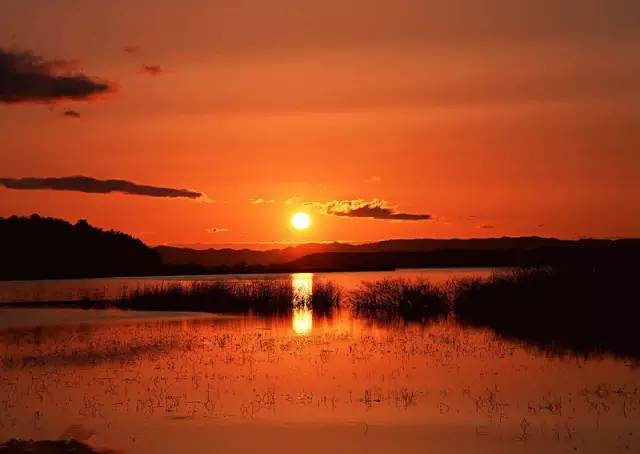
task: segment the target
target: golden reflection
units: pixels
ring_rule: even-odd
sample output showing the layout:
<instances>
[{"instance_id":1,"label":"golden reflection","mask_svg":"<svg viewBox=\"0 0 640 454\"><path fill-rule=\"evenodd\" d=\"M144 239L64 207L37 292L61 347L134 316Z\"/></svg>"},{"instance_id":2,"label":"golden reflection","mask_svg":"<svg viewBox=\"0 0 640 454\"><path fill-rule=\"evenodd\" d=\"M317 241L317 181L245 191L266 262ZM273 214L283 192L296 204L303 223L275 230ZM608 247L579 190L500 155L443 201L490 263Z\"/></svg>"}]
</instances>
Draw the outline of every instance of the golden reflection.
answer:
<instances>
[{"instance_id":1,"label":"golden reflection","mask_svg":"<svg viewBox=\"0 0 640 454\"><path fill-rule=\"evenodd\" d=\"M313 321L313 317L311 305L311 298L313 290L313 273L296 273L292 275L293 301L292 328L295 333L299 335L307 335L312 331Z\"/></svg>"},{"instance_id":2,"label":"golden reflection","mask_svg":"<svg viewBox=\"0 0 640 454\"><path fill-rule=\"evenodd\" d=\"M311 308L307 307L302 307L300 308L294 308L293 312L292 321L292 327L294 332L299 335L306 335L311 333L313 326L313 317Z\"/></svg>"}]
</instances>

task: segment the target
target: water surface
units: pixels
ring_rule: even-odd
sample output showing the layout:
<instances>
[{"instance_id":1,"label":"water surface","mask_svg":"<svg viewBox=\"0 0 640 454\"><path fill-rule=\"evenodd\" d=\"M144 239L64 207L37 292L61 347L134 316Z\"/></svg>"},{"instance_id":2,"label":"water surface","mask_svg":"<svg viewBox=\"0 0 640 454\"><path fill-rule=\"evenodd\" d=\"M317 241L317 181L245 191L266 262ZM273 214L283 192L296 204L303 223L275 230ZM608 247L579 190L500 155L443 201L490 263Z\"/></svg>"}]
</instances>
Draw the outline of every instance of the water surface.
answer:
<instances>
[{"instance_id":1,"label":"water surface","mask_svg":"<svg viewBox=\"0 0 640 454\"><path fill-rule=\"evenodd\" d=\"M428 324L376 323L355 319L345 310L329 318L318 318L309 310L296 311L289 319L197 314L34 309L0 309L0 394L0 438L54 439L70 433L96 447L105 447L128 453L281 452L337 452L558 453L580 452L595 453L637 452L640 423L640 370L638 362L623 358L559 356L500 339L489 331L465 328L450 320ZM296 293L312 292L314 275L291 276Z\"/></svg>"},{"instance_id":2,"label":"water surface","mask_svg":"<svg viewBox=\"0 0 640 454\"><path fill-rule=\"evenodd\" d=\"M226 280L226 281L253 280L291 279L292 273L271 273L269 274L222 274L178 276L162 276L110 278L9 281L0 281L0 302L75 300L84 298L103 299L116 299L136 289L172 283L187 283L197 281ZM364 280L376 280L386 278L424 278L435 283L442 283L451 279L469 277L484 277L490 274L495 268L429 268L425 269L404 269L392 271L316 273L312 274L316 280L329 280L347 289L353 288Z\"/></svg>"}]
</instances>

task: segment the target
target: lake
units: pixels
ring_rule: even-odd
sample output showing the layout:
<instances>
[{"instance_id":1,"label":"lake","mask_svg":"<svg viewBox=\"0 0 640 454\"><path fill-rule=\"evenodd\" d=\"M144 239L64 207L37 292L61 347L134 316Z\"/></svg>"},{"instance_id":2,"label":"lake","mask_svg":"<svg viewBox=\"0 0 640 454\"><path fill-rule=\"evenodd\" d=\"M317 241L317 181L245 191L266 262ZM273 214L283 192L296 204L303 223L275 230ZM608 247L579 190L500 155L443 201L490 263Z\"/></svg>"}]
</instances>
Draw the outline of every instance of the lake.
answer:
<instances>
[{"instance_id":1,"label":"lake","mask_svg":"<svg viewBox=\"0 0 640 454\"><path fill-rule=\"evenodd\" d=\"M354 318L346 309L329 318L318 318L310 310L296 310L290 318L105 310L0 309L0 440L11 438L40 439L77 438L92 446L130 453L277 452L335 452L560 453L579 452L596 453L637 452L640 447L640 362L625 357L557 355L497 337L492 331L462 327L452 319L428 324L380 323ZM390 276L424 276L440 283L459 276L487 276L490 270L416 270L387 273L302 274L287 276L297 292L312 292L315 280L330 280L349 288L361 281ZM42 281L37 292L56 294L63 298L101 287L117 293L123 286L147 285L167 278ZM4 299L18 288L25 292L33 282L0 283ZM236 276L240 279L280 278L284 276Z\"/></svg>"},{"instance_id":2,"label":"lake","mask_svg":"<svg viewBox=\"0 0 640 454\"><path fill-rule=\"evenodd\" d=\"M88 297L102 299L115 299L136 289L155 286L165 283L186 283L198 281L224 280L228 281L241 280L259 280L290 279L292 274L242 274L130 277L83 279L0 281L0 302L76 300ZM312 275L314 280L329 280L348 290L363 281L398 277L411 279L423 278L436 283L443 283L451 279L469 277L487 277L494 269L492 268L430 268L426 269L407 269L392 271L318 273L301 273Z\"/></svg>"}]
</instances>

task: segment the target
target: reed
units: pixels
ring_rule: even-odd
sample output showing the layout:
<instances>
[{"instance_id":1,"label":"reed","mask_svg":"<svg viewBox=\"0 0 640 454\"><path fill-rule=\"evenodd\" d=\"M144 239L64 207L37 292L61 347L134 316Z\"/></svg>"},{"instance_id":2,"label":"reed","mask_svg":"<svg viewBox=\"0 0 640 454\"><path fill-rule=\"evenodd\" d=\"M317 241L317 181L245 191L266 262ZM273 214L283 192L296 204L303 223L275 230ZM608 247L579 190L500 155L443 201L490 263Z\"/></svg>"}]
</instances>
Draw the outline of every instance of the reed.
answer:
<instances>
[{"instance_id":1,"label":"reed","mask_svg":"<svg viewBox=\"0 0 640 454\"><path fill-rule=\"evenodd\" d=\"M640 307L637 302L638 291L635 277L628 271L606 268L578 268L568 269L530 268L498 273L485 280L477 279L459 281L455 285L453 305L456 318L463 324L493 328L498 334L557 350L567 350L586 353L605 352L636 355L640 354L640 336L637 329L637 321L640 314Z\"/></svg>"},{"instance_id":2,"label":"reed","mask_svg":"<svg viewBox=\"0 0 640 454\"><path fill-rule=\"evenodd\" d=\"M358 288L351 292L349 300L355 314L369 318L385 320L389 319L424 320L446 316L449 311L449 303L446 291L441 288L437 287L422 279L413 280L401 279L384 279L376 281L364 281Z\"/></svg>"}]
</instances>

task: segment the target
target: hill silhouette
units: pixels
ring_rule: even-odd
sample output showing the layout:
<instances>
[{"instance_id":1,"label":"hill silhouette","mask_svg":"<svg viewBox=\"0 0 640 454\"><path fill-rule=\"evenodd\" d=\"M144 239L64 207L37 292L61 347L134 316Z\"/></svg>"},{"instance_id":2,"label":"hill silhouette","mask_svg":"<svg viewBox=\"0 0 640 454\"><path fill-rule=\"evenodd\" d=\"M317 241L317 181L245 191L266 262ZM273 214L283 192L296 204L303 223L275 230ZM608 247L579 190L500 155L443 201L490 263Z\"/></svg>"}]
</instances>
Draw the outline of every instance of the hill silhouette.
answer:
<instances>
[{"instance_id":1,"label":"hill silhouette","mask_svg":"<svg viewBox=\"0 0 640 454\"><path fill-rule=\"evenodd\" d=\"M0 218L0 276L1 280L158 275L179 275L217 273L251 273L386 270L401 268L440 267L560 265L572 266L633 265L636 257L640 254L640 240L567 240L534 237L470 239L426 239L392 240L364 244L328 243L307 244L265 251L225 249L198 250L165 246L150 248L141 241L121 232L107 231L93 227L83 220L73 224L62 220L33 215L29 217Z\"/></svg>"},{"instance_id":2,"label":"hill silhouette","mask_svg":"<svg viewBox=\"0 0 640 454\"><path fill-rule=\"evenodd\" d=\"M43 217L35 214L29 217L18 217L0 218L0 248L2 255L0 262L0 278L5 280L14 279L68 278L83 277L99 277L156 274L161 268L161 262L157 252L147 246L139 240L120 232L103 230L90 226L84 219L74 224L58 219Z\"/></svg>"},{"instance_id":3,"label":"hill silhouette","mask_svg":"<svg viewBox=\"0 0 640 454\"><path fill-rule=\"evenodd\" d=\"M625 251L640 248L640 240L598 240L594 239L570 240L536 237L504 237L498 238L450 239L397 239L356 245L344 243L323 243L307 244L263 251L244 249L197 249L160 246L155 248L165 265L186 266L199 266L205 268L243 267L248 269L264 267L275 270L385 269L402 267L475 266L543 265L570 262L594 261L599 263L613 254L626 255Z\"/></svg>"}]
</instances>

